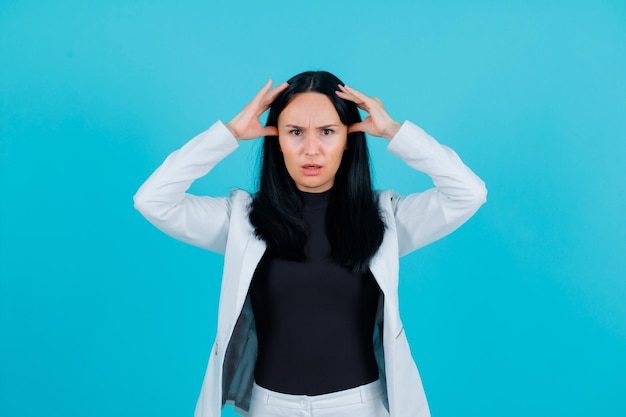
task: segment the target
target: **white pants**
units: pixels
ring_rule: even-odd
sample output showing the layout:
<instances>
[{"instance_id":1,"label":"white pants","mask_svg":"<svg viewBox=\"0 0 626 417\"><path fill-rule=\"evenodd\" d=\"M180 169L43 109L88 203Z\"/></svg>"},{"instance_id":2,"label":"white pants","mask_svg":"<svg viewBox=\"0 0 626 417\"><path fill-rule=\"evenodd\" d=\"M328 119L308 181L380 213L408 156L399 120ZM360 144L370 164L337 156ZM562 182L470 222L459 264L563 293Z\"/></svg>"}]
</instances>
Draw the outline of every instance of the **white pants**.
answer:
<instances>
[{"instance_id":1,"label":"white pants","mask_svg":"<svg viewBox=\"0 0 626 417\"><path fill-rule=\"evenodd\" d=\"M350 389L330 393L312 396L304 395L294 395L275 392L261 387L254 383L252 392L250 408L248 417L361 417L388 417L387 402L380 381L377 381Z\"/></svg>"}]
</instances>

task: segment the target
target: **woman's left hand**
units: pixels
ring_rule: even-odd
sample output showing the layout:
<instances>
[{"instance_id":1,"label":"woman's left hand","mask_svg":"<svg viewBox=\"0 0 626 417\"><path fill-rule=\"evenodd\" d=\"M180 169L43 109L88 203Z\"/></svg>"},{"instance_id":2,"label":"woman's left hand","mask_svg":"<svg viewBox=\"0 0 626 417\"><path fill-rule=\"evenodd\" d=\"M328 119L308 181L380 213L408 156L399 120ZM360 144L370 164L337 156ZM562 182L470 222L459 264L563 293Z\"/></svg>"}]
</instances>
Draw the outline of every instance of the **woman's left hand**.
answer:
<instances>
[{"instance_id":1,"label":"woman's left hand","mask_svg":"<svg viewBox=\"0 0 626 417\"><path fill-rule=\"evenodd\" d=\"M340 91L335 92L340 98L354 102L359 108L369 113L369 116L361 122L355 123L348 127L348 133L359 131L375 136L383 137L389 140L393 138L402 125L391 118L384 108L379 98L372 98L350 87L339 85Z\"/></svg>"}]
</instances>

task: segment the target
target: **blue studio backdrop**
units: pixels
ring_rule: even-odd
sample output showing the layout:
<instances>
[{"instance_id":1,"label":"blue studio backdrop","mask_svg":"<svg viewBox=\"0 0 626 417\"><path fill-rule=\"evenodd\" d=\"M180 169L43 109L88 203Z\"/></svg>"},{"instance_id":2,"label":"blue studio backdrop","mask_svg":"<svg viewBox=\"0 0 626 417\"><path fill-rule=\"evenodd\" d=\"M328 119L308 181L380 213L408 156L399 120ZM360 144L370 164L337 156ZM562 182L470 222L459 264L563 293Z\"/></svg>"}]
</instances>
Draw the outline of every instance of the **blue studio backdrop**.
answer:
<instances>
[{"instance_id":1,"label":"blue studio backdrop","mask_svg":"<svg viewBox=\"0 0 626 417\"><path fill-rule=\"evenodd\" d=\"M382 100L393 118L413 121L453 149L488 184L488 203L457 232L401 260L400 305L409 342L423 379L434 417L626 416L626 196L626 3L622 0L424 0L287 2L283 1L168 1L0 0L0 417L192 416L214 335L222 257L172 240L151 226L132 207L132 194L168 154L219 119L229 121L270 77L279 82L308 69L333 71L348 84ZM197 194L222 195L236 187L254 191L259 140L243 145L191 190ZM408 193L430 188L430 179L409 169L387 152L384 139L369 138L377 187Z\"/></svg>"}]
</instances>

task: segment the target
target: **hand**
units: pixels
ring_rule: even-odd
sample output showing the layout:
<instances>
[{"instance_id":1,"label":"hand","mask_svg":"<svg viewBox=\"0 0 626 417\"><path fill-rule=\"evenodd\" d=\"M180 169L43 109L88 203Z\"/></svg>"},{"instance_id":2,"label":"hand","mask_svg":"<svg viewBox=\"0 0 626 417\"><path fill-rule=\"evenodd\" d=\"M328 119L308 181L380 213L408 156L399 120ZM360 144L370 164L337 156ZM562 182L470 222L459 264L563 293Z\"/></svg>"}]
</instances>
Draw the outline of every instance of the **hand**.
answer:
<instances>
[{"instance_id":1,"label":"hand","mask_svg":"<svg viewBox=\"0 0 626 417\"><path fill-rule=\"evenodd\" d=\"M335 92L340 98L354 102L359 108L369 113L369 116L361 122L355 123L348 127L348 133L359 131L375 136L383 137L389 140L393 138L402 125L391 118L384 108L379 98L372 98L350 87L339 85L340 91Z\"/></svg>"},{"instance_id":2,"label":"hand","mask_svg":"<svg viewBox=\"0 0 626 417\"><path fill-rule=\"evenodd\" d=\"M264 136L277 136L278 132L277 128L272 126L264 127L260 123L259 118L270 106L274 99L286 89L289 84L285 82L271 90L272 80L270 79L260 91L255 96L252 101L245 106L242 111L233 118L226 126L231 132L237 140L245 140L252 139Z\"/></svg>"}]
</instances>

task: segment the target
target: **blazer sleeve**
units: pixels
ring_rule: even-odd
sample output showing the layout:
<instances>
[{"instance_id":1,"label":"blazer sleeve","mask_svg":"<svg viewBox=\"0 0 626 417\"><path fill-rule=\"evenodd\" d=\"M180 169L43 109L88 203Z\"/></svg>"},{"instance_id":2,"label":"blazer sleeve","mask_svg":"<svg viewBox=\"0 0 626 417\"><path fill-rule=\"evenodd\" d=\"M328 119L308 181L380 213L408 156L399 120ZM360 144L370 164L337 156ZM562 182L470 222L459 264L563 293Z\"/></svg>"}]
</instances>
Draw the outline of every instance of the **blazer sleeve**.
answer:
<instances>
[{"instance_id":1,"label":"blazer sleeve","mask_svg":"<svg viewBox=\"0 0 626 417\"><path fill-rule=\"evenodd\" d=\"M143 184L134 196L134 206L149 222L168 235L184 242L222 254L225 250L228 233L231 205L230 199L225 197L213 197L197 196L187 193L193 181L207 174L215 165L238 147L238 142L222 122L218 121L206 131L196 136L182 147L168 156L162 164Z\"/></svg>"},{"instance_id":2,"label":"blazer sleeve","mask_svg":"<svg viewBox=\"0 0 626 417\"><path fill-rule=\"evenodd\" d=\"M469 169L452 149L440 144L423 130L407 120L389 144L388 150L403 160L412 168L423 172L430 176L434 183L435 187L424 192L401 196L395 193L392 197L398 240L399 255L403 256L452 232L470 218L486 200L487 191L484 182Z\"/></svg>"}]
</instances>

